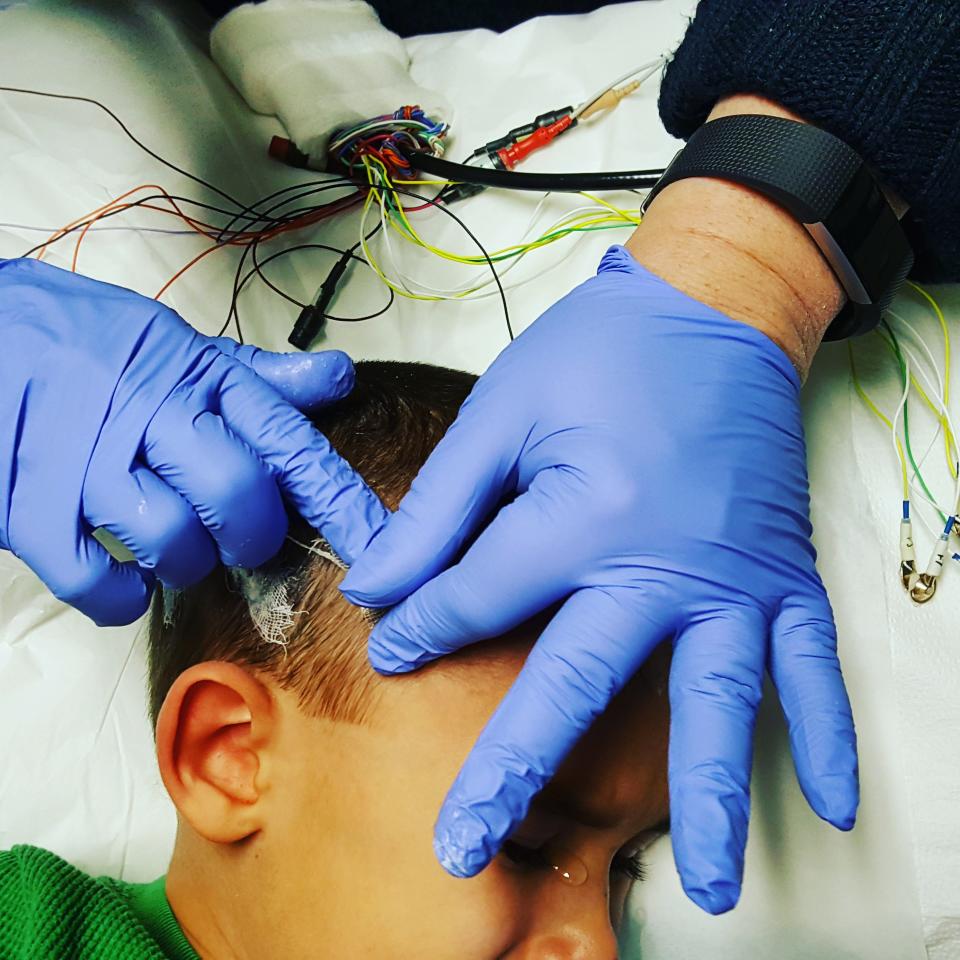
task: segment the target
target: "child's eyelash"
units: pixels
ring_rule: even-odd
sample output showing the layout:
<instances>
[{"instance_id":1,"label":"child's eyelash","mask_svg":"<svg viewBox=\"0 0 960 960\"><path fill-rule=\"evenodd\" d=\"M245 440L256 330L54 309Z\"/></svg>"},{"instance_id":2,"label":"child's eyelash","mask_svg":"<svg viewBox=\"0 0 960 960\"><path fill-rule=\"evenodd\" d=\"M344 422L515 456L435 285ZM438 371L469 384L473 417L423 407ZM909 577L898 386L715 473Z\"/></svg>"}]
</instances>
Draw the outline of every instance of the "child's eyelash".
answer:
<instances>
[{"instance_id":1,"label":"child's eyelash","mask_svg":"<svg viewBox=\"0 0 960 960\"><path fill-rule=\"evenodd\" d=\"M629 856L621 854L617 854L614 858L611 865L611 870L621 874L636 882L644 882L647 878L646 864L640 853Z\"/></svg>"}]
</instances>

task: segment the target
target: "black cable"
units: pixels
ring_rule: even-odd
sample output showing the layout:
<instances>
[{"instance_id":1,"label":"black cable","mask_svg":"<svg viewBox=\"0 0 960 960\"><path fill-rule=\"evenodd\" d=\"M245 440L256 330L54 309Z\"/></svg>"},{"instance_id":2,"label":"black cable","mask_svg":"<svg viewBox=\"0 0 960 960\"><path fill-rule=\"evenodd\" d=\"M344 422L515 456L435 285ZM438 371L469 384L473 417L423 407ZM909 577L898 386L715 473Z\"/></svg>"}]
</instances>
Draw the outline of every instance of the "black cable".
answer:
<instances>
[{"instance_id":1,"label":"black cable","mask_svg":"<svg viewBox=\"0 0 960 960\"><path fill-rule=\"evenodd\" d=\"M311 302L302 305L301 311L288 338L288 343L301 350L308 350L322 329L328 319L350 320L369 319L373 317L355 318L337 318L326 311L336 294L338 287L352 260L367 261L356 255L356 250L375 235L381 228L382 224L378 222L370 231L348 249L344 250L321 284L317 293ZM387 285L391 295L389 303L377 316L386 311L393 302L393 288ZM254 250L254 261L256 266L256 250ZM266 280L261 273L261 279Z\"/></svg>"},{"instance_id":2,"label":"black cable","mask_svg":"<svg viewBox=\"0 0 960 960\"><path fill-rule=\"evenodd\" d=\"M250 277L253 273L257 275L261 282L278 295L302 310L306 305L284 291L273 283L262 271L262 266L284 253L289 252L289 248L272 255L264 261L258 261L257 254L259 246L259 239L252 243L251 251L253 266L246 276ZM333 247L328 248L334 252L343 252ZM246 278L241 282L240 290L244 284ZM318 245L326 248L328 245Z\"/></svg>"},{"instance_id":3,"label":"black cable","mask_svg":"<svg viewBox=\"0 0 960 960\"><path fill-rule=\"evenodd\" d=\"M413 168L449 181L474 184L505 189L544 192L592 192L629 189L639 187L653 187L663 173L663 169L588 173L581 172L556 174L542 173L524 173L452 162L422 151L409 151L404 155Z\"/></svg>"},{"instance_id":4,"label":"black cable","mask_svg":"<svg viewBox=\"0 0 960 960\"><path fill-rule=\"evenodd\" d=\"M254 265L251 272L257 274L262 282L280 296L301 309L306 308L308 304L301 302L275 285L261 270L262 266L286 252L296 249L313 246L333 252L339 253L341 257L348 256L352 259L367 265L366 259L361 256L356 255L356 250L361 246L363 241L358 241L346 250L325 244L303 244L275 254L263 261L258 261L257 256L260 241L254 241L251 251ZM351 322L362 319L369 319L373 317L353 318L339 318L325 313L324 319L332 319L344 322ZM382 228L379 223L364 237L364 241L368 241ZM390 291L392 300L393 291L388 287Z\"/></svg>"},{"instance_id":5,"label":"black cable","mask_svg":"<svg viewBox=\"0 0 960 960\"><path fill-rule=\"evenodd\" d=\"M258 214L256 218L246 217L251 225L266 218L260 216L256 207L285 192L298 189L306 184L297 184L259 199L252 204L245 204L211 182L173 163L143 143L111 109L95 98L50 92L4 85L0 85L0 92L15 93L46 98L86 103L94 106L106 113L132 142L148 155L166 167L218 194L239 209L239 213L180 197L174 199L192 203L233 217L217 236L217 243L235 220L254 212ZM307 181L308 184L325 183L321 190L333 188L335 181ZM341 177L338 185L346 187L354 182ZM130 206L136 206L158 197L144 199ZM45 245L40 244L32 249L26 256ZM71 229L82 229L85 223ZM111 213L97 219L105 219Z\"/></svg>"}]
</instances>

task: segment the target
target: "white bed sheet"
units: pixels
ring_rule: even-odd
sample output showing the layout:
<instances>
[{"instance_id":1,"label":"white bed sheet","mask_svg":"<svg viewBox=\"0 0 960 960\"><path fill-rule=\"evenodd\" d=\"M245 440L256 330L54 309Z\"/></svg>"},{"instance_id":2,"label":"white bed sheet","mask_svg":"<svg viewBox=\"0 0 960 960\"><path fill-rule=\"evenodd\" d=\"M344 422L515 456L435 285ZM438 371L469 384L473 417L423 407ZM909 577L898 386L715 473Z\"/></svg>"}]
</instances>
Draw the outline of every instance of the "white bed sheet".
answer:
<instances>
[{"instance_id":1,"label":"white bed sheet","mask_svg":"<svg viewBox=\"0 0 960 960\"><path fill-rule=\"evenodd\" d=\"M753 813L743 900L733 914L710 919L682 897L666 840L653 847L650 879L633 892L625 958L779 957L783 960L943 960L960 956L960 846L955 811L960 788L957 759L958 630L951 621L960 595L960 575L951 570L938 600L921 612L906 602L896 580L897 475L888 441L862 411L851 391L843 346L824 349L804 393L817 546L841 631L841 650L859 728L863 793L860 821L849 836L833 832L807 810L795 782L779 714L769 697L759 729ZM141 627L100 630L49 597L31 573L7 554L0 554L0 847L28 841L54 850L86 869L144 881L165 870L175 819L154 767L143 696L144 660ZM264 158L265 144L277 124L252 115L206 57L203 20L175 3L39 0L0 4L0 53L4 82L100 97L164 155L246 197L263 195L299 177ZM499 36L481 30L409 41L417 81L443 91L456 108L454 156L544 109L579 99L600 82L675 45L692 11L693 0L646 0L575 18L541 18ZM107 119L90 107L0 94L0 222L57 226L142 182L156 182L196 195L195 187L138 152ZM385 317L364 325L331 324L324 342L362 358L422 359L481 372L507 341L497 300L474 303L397 303ZM677 146L660 128L652 83L601 124L574 131L533 162L542 170L648 167L665 164ZM165 278L202 248L194 238L104 232L87 238L80 270L153 295ZM559 267L508 293L518 329L592 271L606 244L627 234L587 234ZM218 252L184 277L165 299L204 332L216 331L226 310L233 254ZM459 207L486 244L513 242L537 198L488 194ZM257 344L281 350L294 318L291 306L256 287L242 302L246 333ZM309 297L325 274L330 261L298 256L278 264L277 281ZM373 279L356 270L336 309L362 313L384 295ZM469 249L454 225L433 213L423 228L451 247ZM16 256L39 235L0 226L0 256ZM510 279L537 274L572 248L561 245L529 259ZM357 222L348 217L317 232L331 243L353 240ZM427 278L438 265L404 250L405 267ZM881 370L871 382L888 396L895 386ZM551 209L565 210L575 201L553 197ZM944 305L960 306L955 291L944 290ZM143 214L136 222L170 225ZM50 259L66 264L66 249Z\"/></svg>"}]
</instances>

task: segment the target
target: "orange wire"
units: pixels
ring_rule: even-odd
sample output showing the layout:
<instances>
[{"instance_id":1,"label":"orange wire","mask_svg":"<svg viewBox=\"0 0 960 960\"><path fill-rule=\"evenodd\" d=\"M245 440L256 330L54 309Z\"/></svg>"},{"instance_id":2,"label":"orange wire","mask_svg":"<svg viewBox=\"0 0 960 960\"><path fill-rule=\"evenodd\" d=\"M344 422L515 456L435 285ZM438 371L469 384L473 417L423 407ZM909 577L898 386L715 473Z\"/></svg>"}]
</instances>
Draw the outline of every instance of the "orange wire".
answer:
<instances>
[{"instance_id":1,"label":"orange wire","mask_svg":"<svg viewBox=\"0 0 960 960\"><path fill-rule=\"evenodd\" d=\"M219 227L188 216L164 188L155 184L142 184L129 190L92 211L72 221L50 235L38 252L37 259L42 259L49 245L83 223L83 227L77 239L70 269L76 272L80 248L89 230L109 214L137 207L175 215L197 233L210 239L221 233ZM209 254L223 246L248 244L255 240L265 241L284 233L303 228L350 207L362 199L362 194L354 194L336 201L327 208L314 211L292 221L269 230L261 231L239 231L232 234L230 239L216 242L186 263L163 285L153 299L158 299L189 269ZM125 199L138 192L147 189L160 193L173 209L163 207L148 203L122 203Z\"/></svg>"},{"instance_id":2,"label":"orange wire","mask_svg":"<svg viewBox=\"0 0 960 960\"><path fill-rule=\"evenodd\" d=\"M192 259L173 275L160 289L154 297L156 301L168 290L170 286L195 264L208 255L218 249L222 248L225 244L213 244Z\"/></svg>"},{"instance_id":3,"label":"orange wire","mask_svg":"<svg viewBox=\"0 0 960 960\"><path fill-rule=\"evenodd\" d=\"M155 185L144 184L134 188L90 212L72 221L59 230L51 234L38 252L37 259L42 259L49 245L64 235L70 230L87 219L102 213L121 200L140 190L149 188L164 191Z\"/></svg>"},{"instance_id":4,"label":"orange wire","mask_svg":"<svg viewBox=\"0 0 960 960\"><path fill-rule=\"evenodd\" d=\"M50 242L63 235L66 231L87 219L86 223L77 239L71 269L76 271L80 247L88 231L100 220L116 211L138 207L176 215L197 233L210 239L214 237L217 226L188 216L164 188L154 184L143 184L121 195L108 204L70 224L51 238ZM145 203L119 203L125 198L142 189L156 190L171 204L172 210ZM239 232L225 243L242 243L248 238L253 238L256 234ZM45 251L45 245L41 252Z\"/></svg>"}]
</instances>

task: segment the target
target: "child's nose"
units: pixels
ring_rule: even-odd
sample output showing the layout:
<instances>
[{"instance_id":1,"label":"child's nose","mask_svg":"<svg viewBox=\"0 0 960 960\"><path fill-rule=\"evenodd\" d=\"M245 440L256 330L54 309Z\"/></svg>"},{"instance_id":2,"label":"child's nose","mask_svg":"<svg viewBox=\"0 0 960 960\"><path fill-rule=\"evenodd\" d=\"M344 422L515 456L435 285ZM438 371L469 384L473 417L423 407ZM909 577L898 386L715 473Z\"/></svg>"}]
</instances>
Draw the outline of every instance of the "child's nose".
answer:
<instances>
[{"instance_id":1,"label":"child's nose","mask_svg":"<svg viewBox=\"0 0 960 960\"><path fill-rule=\"evenodd\" d=\"M557 882L559 889L555 895L545 895L539 898L534 916L522 943L509 954L510 960L618 960L617 938L611 923L609 903L604 883L589 883L579 888L565 889Z\"/></svg>"}]
</instances>

